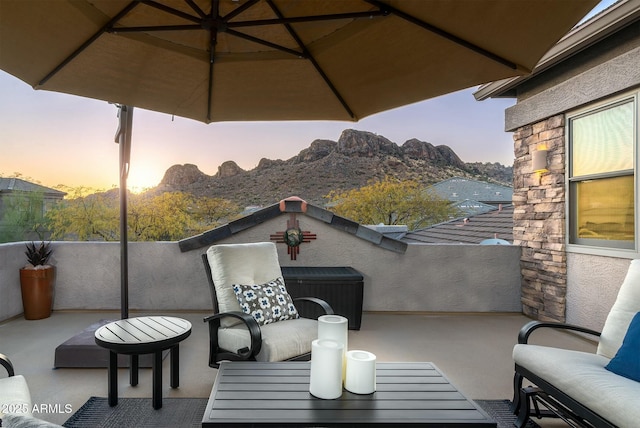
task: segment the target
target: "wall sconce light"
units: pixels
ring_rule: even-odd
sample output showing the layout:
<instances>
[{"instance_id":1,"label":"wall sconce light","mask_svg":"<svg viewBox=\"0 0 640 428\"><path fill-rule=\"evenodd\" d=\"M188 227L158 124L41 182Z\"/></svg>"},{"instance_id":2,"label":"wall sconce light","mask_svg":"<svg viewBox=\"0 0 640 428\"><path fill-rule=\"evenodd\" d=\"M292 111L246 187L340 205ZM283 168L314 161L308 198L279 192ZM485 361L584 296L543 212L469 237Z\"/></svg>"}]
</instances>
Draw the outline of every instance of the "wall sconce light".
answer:
<instances>
[{"instance_id":1,"label":"wall sconce light","mask_svg":"<svg viewBox=\"0 0 640 428\"><path fill-rule=\"evenodd\" d=\"M532 169L534 172L541 173L548 172L547 163L547 157L548 149L538 149L532 153Z\"/></svg>"}]
</instances>

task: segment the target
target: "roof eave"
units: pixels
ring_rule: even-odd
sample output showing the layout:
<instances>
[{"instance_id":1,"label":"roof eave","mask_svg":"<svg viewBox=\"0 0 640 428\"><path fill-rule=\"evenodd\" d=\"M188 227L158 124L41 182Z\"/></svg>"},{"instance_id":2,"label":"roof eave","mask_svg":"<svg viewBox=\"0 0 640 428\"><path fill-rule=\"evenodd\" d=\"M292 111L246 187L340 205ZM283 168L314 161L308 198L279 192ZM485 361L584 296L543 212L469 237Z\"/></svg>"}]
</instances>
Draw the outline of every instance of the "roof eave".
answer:
<instances>
[{"instance_id":1,"label":"roof eave","mask_svg":"<svg viewBox=\"0 0 640 428\"><path fill-rule=\"evenodd\" d=\"M478 102L489 98L512 97L516 96L514 89L522 83L549 69L634 22L640 19L640 0L625 0L614 4L607 9L574 28L561 39L543 56L534 69L531 74L488 83L481 86L473 94Z\"/></svg>"}]
</instances>

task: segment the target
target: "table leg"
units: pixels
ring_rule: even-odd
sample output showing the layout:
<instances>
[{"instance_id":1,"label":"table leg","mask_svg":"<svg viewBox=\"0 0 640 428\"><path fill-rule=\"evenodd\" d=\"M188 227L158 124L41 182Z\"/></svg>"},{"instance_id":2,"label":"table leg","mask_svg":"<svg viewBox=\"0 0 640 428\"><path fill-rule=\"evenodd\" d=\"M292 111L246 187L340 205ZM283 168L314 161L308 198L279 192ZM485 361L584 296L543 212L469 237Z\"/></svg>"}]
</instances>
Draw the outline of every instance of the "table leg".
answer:
<instances>
[{"instance_id":1,"label":"table leg","mask_svg":"<svg viewBox=\"0 0 640 428\"><path fill-rule=\"evenodd\" d=\"M171 348L170 353L170 384L171 388L179 388L179 344L178 344Z\"/></svg>"},{"instance_id":2,"label":"table leg","mask_svg":"<svg viewBox=\"0 0 640 428\"><path fill-rule=\"evenodd\" d=\"M132 354L130 357L130 385L135 387L138 383L139 365L139 357L138 355Z\"/></svg>"},{"instance_id":3,"label":"table leg","mask_svg":"<svg viewBox=\"0 0 640 428\"><path fill-rule=\"evenodd\" d=\"M113 351L109 351L108 379L108 402L109 406L116 406L118 402L118 378L117 380L118 372L118 362L117 353Z\"/></svg>"},{"instance_id":4,"label":"table leg","mask_svg":"<svg viewBox=\"0 0 640 428\"><path fill-rule=\"evenodd\" d=\"M158 409L162 407L162 350L161 350L154 353L153 360L153 371L152 390L153 388L152 396L153 408Z\"/></svg>"}]
</instances>

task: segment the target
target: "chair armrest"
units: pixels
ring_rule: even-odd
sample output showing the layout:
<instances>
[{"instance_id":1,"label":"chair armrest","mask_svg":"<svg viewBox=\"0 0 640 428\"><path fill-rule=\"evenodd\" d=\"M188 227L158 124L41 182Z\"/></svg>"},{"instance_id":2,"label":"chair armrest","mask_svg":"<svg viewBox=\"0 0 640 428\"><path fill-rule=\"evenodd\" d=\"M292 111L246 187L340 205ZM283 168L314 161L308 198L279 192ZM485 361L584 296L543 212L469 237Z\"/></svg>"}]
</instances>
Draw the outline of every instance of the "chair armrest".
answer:
<instances>
[{"instance_id":1,"label":"chair armrest","mask_svg":"<svg viewBox=\"0 0 640 428\"><path fill-rule=\"evenodd\" d=\"M518 335L518 344L527 344L530 335L536 330L540 328L548 328L568 330L575 331L592 335L599 337L601 333L584 327L569 324L554 322L531 321L522 327Z\"/></svg>"},{"instance_id":2,"label":"chair armrest","mask_svg":"<svg viewBox=\"0 0 640 428\"><path fill-rule=\"evenodd\" d=\"M333 315L334 311L330 305L325 301L321 299L313 297L300 297L292 299L294 302L299 301L306 301L314 303L321 307L324 312L324 315Z\"/></svg>"},{"instance_id":3,"label":"chair armrest","mask_svg":"<svg viewBox=\"0 0 640 428\"><path fill-rule=\"evenodd\" d=\"M262 341L260 328L256 320L251 315L236 311L215 314L204 318L203 321L209 323L210 327L210 337L214 334L216 338L215 342L217 343L217 330L220 325L219 320L226 317L236 318L242 321L246 326L250 334L251 340L251 347L248 354L254 356L260 353Z\"/></svg>"},{"instance_id":4,"label":"chair armrest","mask_svg":"<svg viewBox=\"0 0 640 428\"><path fill-rule=\"evenodd\" d=\"M7 372L9 377L14 376L15 374L13 366L11 362L7 356L3 354L0 354L0 365L1 365L5 368Z\"/></svg>"}]
</instances>

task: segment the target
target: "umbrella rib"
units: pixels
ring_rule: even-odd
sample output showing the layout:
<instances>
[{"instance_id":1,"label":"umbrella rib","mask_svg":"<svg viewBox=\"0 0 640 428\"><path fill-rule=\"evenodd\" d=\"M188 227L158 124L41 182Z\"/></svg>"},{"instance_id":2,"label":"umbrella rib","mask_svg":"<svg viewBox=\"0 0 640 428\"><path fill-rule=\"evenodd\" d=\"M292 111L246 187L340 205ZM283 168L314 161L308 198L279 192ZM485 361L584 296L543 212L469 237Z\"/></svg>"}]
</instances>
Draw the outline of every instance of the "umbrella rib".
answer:
<instances>
[{"instance_id":1,"label":"umbrella rib","mask_svg":"<svg viewBox=\"0 0 640 428\"><path fill-rule=\"evenodd\" d=\"M480 54L492 60L515 70L519 68L517 64L502 57L494 53L480 47L466 40L456 36L431 24L423 21L413 16L377 0L365 0L365 1L374 5L389 13L391 13L407 21L417 25L440 36L468 49Z\"/></svg>"},{"instance_id":2,"label":"umbrella rib","mask_svg":"<svg viewBox=\"0 0 640 428\"><path fill-rule=\"evenodd\" d=\"M192 0L185 0L186 3L202 18L206 18L206 13Z\"/></svg>"},{"instance_id":3,"label":"umbrella rib","mask_svg":"<svg viewBox=\"0 0 640 428\"><path fill-rule=\"evenodd\" d=\"M140 3L137 1L132 1L108 22L97 32L66 58L42 79L38 83L35 87L37 89L38 87L43 85L74 59L103 34L111 29L114 24L128 13Z\"/></svg>"},{"instance_id":4,"label":"umbrella rib","mask_svg":"<svg viewBox=\"0 0 640 428\"><path fill-rule=\"evenodd\" d=\"M338 14L316 15L292 17L281 17L273 19L267 19L244 21L230 22L226 25L230 27L248 27L270 25L313 22L332 20L349 19L368 18L387 15L387 13L382 10L375 11L355 12Z\"/></svg>"},{"instance_id":5,"label":"umbrella rib","mask_svg":"<svg viewBox=\"0 0 640 428\"><path fill-rule=\"evenodd\" d=\"M303 56L308 59L336 97L346 111L352 119L356 119L355 115L347 103L329 78L308 50L298 35L289 23L285 23L283 24L289 33L294 39L303 52ZM284 20L284 17L272 0L267 0L267 2L279 19Z\"/></svg>"},{"instance_id":6,"label":"umbrella rib","mask_svg":"<svg viewBox=\"0 0 640 428\"><path fill-rule=\"evenodd\" d=\"M199 24L203 21L198 17L196 17L189 14L181 11L164 5L151 0L139 0L144 4L150 6L168 13L182 18L186 20L191 21L195 23Z\"/></svg>"},{"instance_id":7,"label":"umbrella rib","mask_svg":"<svg viewBox=\"0 0 640 428\"><path fill-rule=\"evenodd\" d=\"M209 67L208 86L207 109L207 118L208 122L211 122L212 103L213 95L213 75L217 41L217 35L218 29L214 27L209 28L210 38L210 52ZM212 20L220 18L219 13L219 0L212 0L211 3L210 19Z\"/></svg>"},{"instance_id":8,"label":"umbrella rib","mask_svg":"<svg viewBox=\"0 0 640 428\"><path fill-rule=\"evenodd\" d=\"M307 55L305 53L294 50L268 41L248 35L244 33L229 29L227 29L226 33L231 35L251 41L260 44L280 50L300 58L307 58Z\"/></svg>"},{"instance_id":9,"label":"umbrella rib","mask_svg":"<svg viewBox=\"0 0 640 428\"><path fill-rule=\"evenodd\" d=\"M116 27L106 31L113 34L124 33L142 32L165 31L172 31L195 30L202 30L202 26L193 24L187 24L185 25L177 25L155 26L149 26L127 27Z\"/></svg>"}]
</instances>

